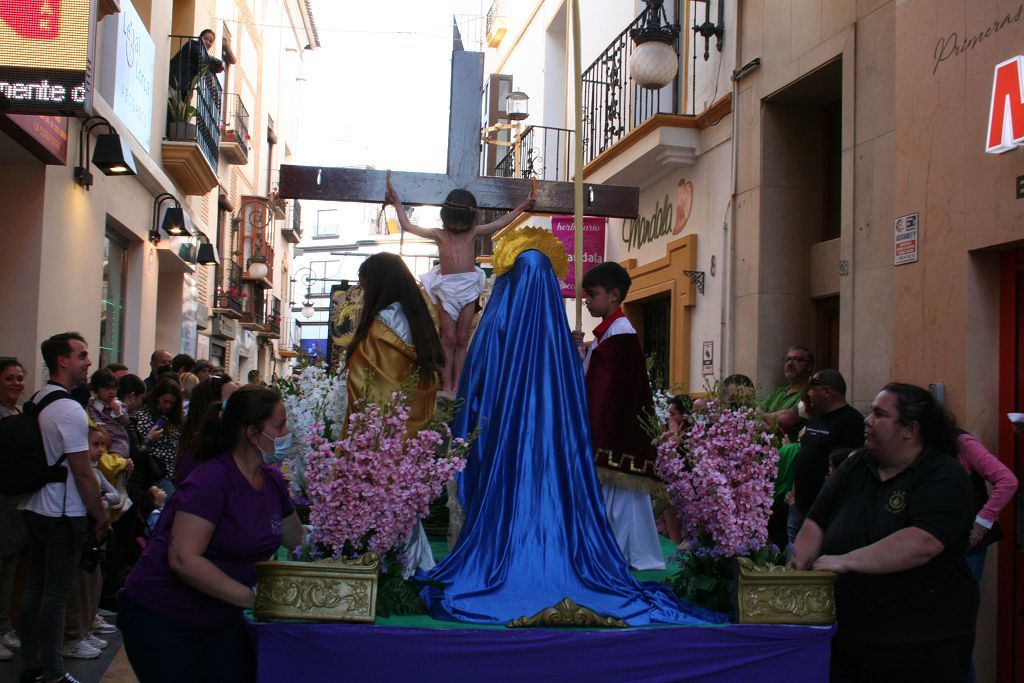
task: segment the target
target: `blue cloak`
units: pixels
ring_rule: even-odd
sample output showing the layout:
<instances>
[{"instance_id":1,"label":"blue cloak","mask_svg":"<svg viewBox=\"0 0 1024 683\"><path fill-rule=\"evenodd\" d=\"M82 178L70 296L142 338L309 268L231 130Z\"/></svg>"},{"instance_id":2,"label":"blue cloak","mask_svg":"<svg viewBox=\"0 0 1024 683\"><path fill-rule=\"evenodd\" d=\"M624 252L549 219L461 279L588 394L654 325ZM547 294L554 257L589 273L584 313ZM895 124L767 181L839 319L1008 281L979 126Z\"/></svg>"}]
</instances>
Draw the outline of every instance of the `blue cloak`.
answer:
<instances>
[{"instance_id":1,"label":"blue cloak","mask_svg":"<svg viewBox=\"0 0 1024 683\"><path fill-rule=\"evenodd\" d=\"M434 618L498 625L552 606L566 597L604 616L619 618L631 625L658 623L693 624L707 623L687 614L671 592L659 583L640 584L632 576L608 524L592 457L582 365L567 320L559 286L548 258L537 250L520 253L511 271L498 277L467 357L458 392L464 402L452 423L455 436L464 436L481 427L458 486L467 518L455 548L425 577L434 583L421 591Z\"/></svg>"}]
</instances>

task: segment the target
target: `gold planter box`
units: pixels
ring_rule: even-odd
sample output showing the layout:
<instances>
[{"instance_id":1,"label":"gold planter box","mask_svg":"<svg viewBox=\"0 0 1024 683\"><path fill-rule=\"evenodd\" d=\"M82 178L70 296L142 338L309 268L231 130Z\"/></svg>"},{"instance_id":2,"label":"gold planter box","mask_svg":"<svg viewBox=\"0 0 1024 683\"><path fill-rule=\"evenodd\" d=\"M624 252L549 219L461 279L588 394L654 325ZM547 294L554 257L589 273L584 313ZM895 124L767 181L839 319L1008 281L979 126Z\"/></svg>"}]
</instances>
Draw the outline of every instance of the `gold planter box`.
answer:
<instances>
[{"instance_id":1,"label":"gold planter box","mask_svg":"<svg viewBox=\"0 0 1024 683\"><path fill-rule=\"evenodd\" d=\"M759 568L748 558L738 558L738 609L739 623L758 624L828 625L836 621L834 593L833 588L837 576L834 572L818 571L797 571L774 565Z\"/></svg>"},{"instance_id":2,"label":"gold planter box","mask_svg":"<svg viewBox=\"0 0 1024 683\"><path fill-rule=\"evenodd\" d=\"M326 621L374 622L378 580L378 561L376 555L368 554L357 560L324 560L316 562L292 562L272 561L257 563L258 582L254 615L259 620L287 619L300 619Z\"/></svg>"}]
</instances>

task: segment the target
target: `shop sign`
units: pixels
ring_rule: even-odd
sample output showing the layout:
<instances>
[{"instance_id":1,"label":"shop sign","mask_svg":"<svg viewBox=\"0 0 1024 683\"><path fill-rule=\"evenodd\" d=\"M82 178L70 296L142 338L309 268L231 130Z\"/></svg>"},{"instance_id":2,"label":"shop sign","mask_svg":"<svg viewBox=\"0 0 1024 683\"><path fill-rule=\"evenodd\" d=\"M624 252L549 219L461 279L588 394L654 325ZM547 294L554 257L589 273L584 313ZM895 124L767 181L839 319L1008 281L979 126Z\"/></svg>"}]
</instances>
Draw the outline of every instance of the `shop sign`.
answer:
<instances>
[{"instance_id":1,"label":"shop sign","mask_svg":"<svg viewBox=\"0 0 1024 683\"><path fill-rule=\"evenodd\" d=\"M919 214L915 212L897 218L894 223L895 233L895 265L902 265L918 261L919 251Z\"/></svg>"},{"instance_id":2,"label":"shop sign","mask_svg":"<svg viewBox=\"0 0 1024 683\"><path fill-rule=\"evenodd\" d=\"M46 114L92 112L93 69L92 56L94 23L91 19L93 0L27 0L22 2L0 2L0 91L11 103L11 111L17 113Z\"/></svg>"},{"instance_id":3,"label":"shop sign","mask_svg":"<svg viewBox=\"0 0 1024 683\"><path fill-rule=\"evenodd\" d=\"M986 152L996 154L1004 153L1013 150L1024 142L1024 56L1017 56L1000 63L995 67L988 125Z\"/></svg>"},{"instance_id":4,"label":"shop sign","mask_svg":"<svg viewBox=\"0 0 1024 683\"><path fill-rule=\"evenodd\" d=\"M643 216L636 219L624 221L622 231L622 241L626 244L629 251L654 241L666 235L673 234L674 226L674 211L673 206L666 193L663 202L658 203L650 216Z\"/></svg>"},{"instance_id":5,"label":"shop sign","mask_svg":"<svg viewBox=\"0 0 1024 683\"><path fill-rule=\"evenodd\" d=\"M115 112L146 151L150 152L153 100L153 84L155 68L155 45L139 15L128 0L121 0L121 11L117 16L117 46L113 108Z\"/></svg>"},{"instance_id":6,"label":"shop sign","mask_svg":"<svg viewBox=\"0 0 1024 683\"><path fill-rule=\"evenodd\" d=\"M9 114L0 116L0 128L17 141L30 152L46 164L57 165L65 165L67 161L68 133L68 118L60 116L31 115L23 114Z\"/></svg>"},{"instance_id":7,"label":"shop sign","mask_svg":"<svg viewBox=\"0 0 1024 683\"><path fill-rule=\"evenodd\" d=\"M595 265L604 261L606 218L600 217L584 216L583 221L583 240L582 251L583 271L584 275ZM562 243L569 257L569 269L562 292L563 297L575 297L574 241L575 237L574 224L574 216L552 216L551 221L552 232Z\"/></svg>"}]
</instances>

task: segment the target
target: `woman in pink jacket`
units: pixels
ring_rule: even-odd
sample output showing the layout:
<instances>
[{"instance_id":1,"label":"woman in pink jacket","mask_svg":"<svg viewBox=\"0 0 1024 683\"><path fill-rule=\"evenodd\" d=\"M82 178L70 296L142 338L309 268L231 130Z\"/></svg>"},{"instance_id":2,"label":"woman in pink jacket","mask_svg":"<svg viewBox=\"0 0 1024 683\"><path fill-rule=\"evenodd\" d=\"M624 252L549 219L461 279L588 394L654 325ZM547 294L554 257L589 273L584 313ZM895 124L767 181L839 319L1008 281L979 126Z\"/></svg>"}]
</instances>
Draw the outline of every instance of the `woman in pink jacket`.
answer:
<instances>
[{"instance_id":1,"label":"woman in pink jacket","mask_svg":"<svg viewBox=\"0 0 1024 683\"><path fill-rule=\"evenodd\" d=\"M997 522L999 513L1012 498L1018 487L1018 481L1013 472L1002 463L969 433L959 429L958 442L960 446L959 459L971 477L977 511L974 524L970 533L967 562L976 579L980 581L988 546L1003 538ZM991 485L990 493L987 485Z\"/></svg>"}]
</instances>

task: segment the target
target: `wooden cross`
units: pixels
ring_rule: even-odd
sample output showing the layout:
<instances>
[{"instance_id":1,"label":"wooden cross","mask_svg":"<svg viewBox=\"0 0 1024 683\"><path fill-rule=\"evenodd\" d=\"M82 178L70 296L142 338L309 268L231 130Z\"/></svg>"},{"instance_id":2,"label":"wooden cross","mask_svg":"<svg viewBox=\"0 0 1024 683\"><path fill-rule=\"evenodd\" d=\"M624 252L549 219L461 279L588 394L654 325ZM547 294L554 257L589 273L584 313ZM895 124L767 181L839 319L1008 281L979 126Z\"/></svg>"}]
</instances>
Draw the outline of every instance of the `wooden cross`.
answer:
<instances>
[{"instance_id":1,"label":"wooden cross","mask_svg":"<svg viewBox=\"0 0 1024 683\"><path fill-rule=\"evenodd\" d=\"M442 205L450 190L459 188L471 191L481 209L510 210L528 196L531 185L530 179L480 176L480 88L483 81L484 54L457 49L453 50L447 170L446 174L394 171L390 180L405 205ZM279 193L282 198L377 203L384 202L386 171L293 165L281 165ZM589 184L584 186L584 211L587 215L621 218L637 218L638 212L639 188ZM572 214L574 209L574 188L571 182L538 181L534 214Z\"/></svg>"}]
</instances>

